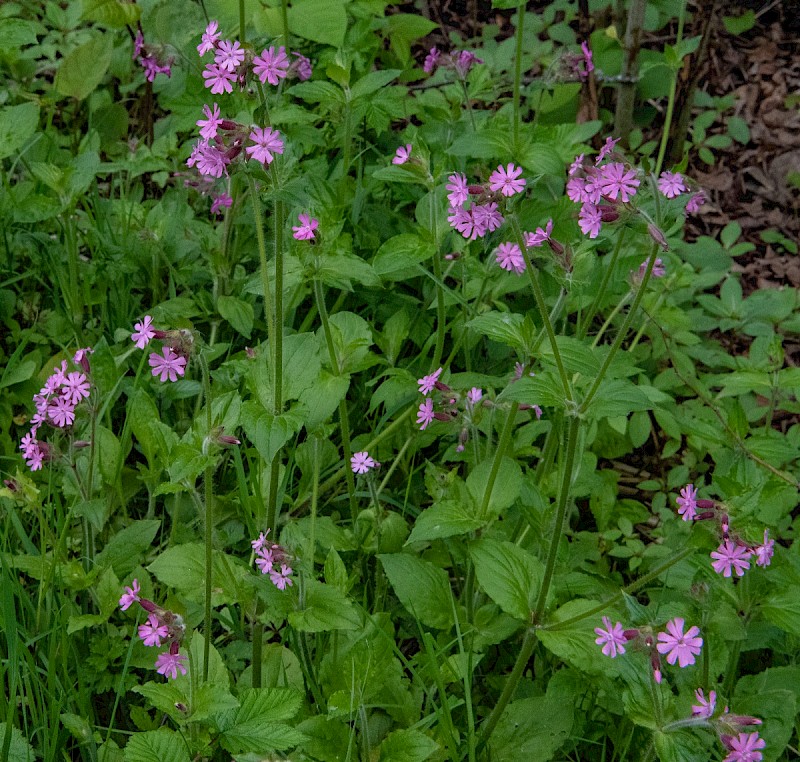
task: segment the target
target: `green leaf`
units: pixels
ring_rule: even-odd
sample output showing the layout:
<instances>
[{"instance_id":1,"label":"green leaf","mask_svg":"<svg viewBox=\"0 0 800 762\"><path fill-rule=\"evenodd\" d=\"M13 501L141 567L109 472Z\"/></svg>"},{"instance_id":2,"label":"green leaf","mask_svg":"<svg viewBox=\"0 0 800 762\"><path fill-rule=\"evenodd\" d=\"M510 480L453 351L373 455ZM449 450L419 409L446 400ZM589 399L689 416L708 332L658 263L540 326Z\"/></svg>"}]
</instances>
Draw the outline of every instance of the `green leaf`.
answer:
<instances>
[{"instance_id":1,"label":"green leaf","mask_svg":"<svg viewBox=\"0 0 800 762\"><path fill-rule=\"evenodd\" d=\"M609 418L625 416L632 412L650 410L654 407L654 403L648 395L640 388L626 379L612 379L603 381L591 402L586 412L587 417L596 420L607 417Z\"/></svg>"},{"instance_id":2,"label":"green leaf","mask_svg":"<svg viewBox=\"0 0 800 762\"><path fill-rule=\"evenodd\" d=\"M34 751L19 729L11 726L10 731L11 740L8 753L7 762L34 762L35 758ZM1 749L9 729L7 722L0 722L0 747Z\"/></svg>"},{"instance_id":3,"label":"green leaf","mask_svg":"<svg viewBox=\"0 0 800 762\"><path fill-rule=\"evenodd\" d=\"M338 367L331 369L339 374L350 374L364 369L370 365L369 350L373 343L371 328L365 319L352 312L342 311L330 316L329 324Z\"/></svg>"},{"instance_id":4,"label":"green leaf","mask_svg":"<svg viewBox=\"0 0 800 762\"><path fill-rule=\"evenodd\" d=\"M339 48L343 46L347 25L347 17L344 0L293 0L288 10L289 31L302 38L329 45Z\"/></svg>"},{"instance_id":5,"label":"green leaf","mask_svg":"<svg viewBox=\"0 0 800 762\"><path fill-rule=\"evenodd\" d=\"M37 127L39 115L39 106L35 103L30 102L19 105L0 108L0 159L13 155L32 137Z\"/></svg>"},{"instance_id":6,"label":"green leaf","mask_svg":"<svg viewBox=\"0 0 800 762\"><path fill-rule=\"evenodd\" d=\"M750 30L756 25L757 18L753 9L749 9L739 16L723 16L723 23L729 34L736 35L740 35Z\"/></svg>"},{"instance_id":7,"label":"green leaf","mask_svg":"<svg viewBox=\"0 0 800 762\"><path fill-rule=\"evenodd\" d=\"M440 629L448 629L452 623L452 615L451 592L447 573L442 569L429 562L408 554L380 554L379 558L386 574L399 600L408 611L425 626Z\"/></svg>"},{"instance_id":8,"label":"green leaf","mask_svg":"<svg viewBox=\"0 0 800 762\"><path fill-rule=\"evenodd\" d=\"M220 740L222 747L232 753L251 752L263 753L269 750L283 750L301 743L304 739L303 734L280 721L293 717L300 707L301 697L296 691L284 688L246 689L241 696L241 704L238 709L219 716L218 722L221 732Z\"/></svg>"},{"instance_id":9,"label":"green leaf","mask_svg":"<svg viewBox=\"0 0 800 762\"><path fill-rule=\"evenodd\" d=\"M547 762L552 759L559 747L567 740L573 725L573 706L549 696L538 696L512 702L504 711L489 742L492 762Z\"/></svg>"},{"instance_id":10,"label":"green leaf","mask_svg":"<svg viewBox=\"0 0 800 762\"><path fill-rule=\"evenodd\" d=\"M354 84L350 91L350 96L352 100L367 96L386 86L400 74L403 72L399 69L385 69L387 70L373 71L368 73Z\"/></svg>"},{"instance_id":11,"label":"green leaf","mask_svg":"<svg viewBox=\"0 0 800 762\"><path fill-rule=\"evenodd\" d=\"M36 368L36 364L31 360L26 360L12 367L10 365L5 368L0 382L0 389L2 389L28 380L32 377Z\"/></svg>"},{"instance_id":12,"label":"green leaf","mask_svg":"<svg viewBox=\"0 0 800 762\"><path fill-rule=\"evenodd\" d=\"M396 13L388 16L388 35L392 50L405 66L411 62L411 42L426 36L437 27L437 24L421 15L405 13Z\"/></svg>"},{"instance_id":13,"label":"green leaf","mask_svg":"<svg viewBox=\"0 0 800 762\"><path fill-rule=\"evenodd\" d=\"M220 296L217 301L217 308L221 316L231 324L233 328L246 338L250 338L252 331L254 319L254 310L252 304L241 299L231 296Z\"/></svg>"},{"instance_id":14,"label":"green leaf","mask_svg":"<svg viewBox=\"0 0 800 762\"><path fill-rule=\"evenodd\" d=\"M418 273L415 266L431 257L433 253L433 246L416 235L410 234L400 234L385 241L378 250L372 263L373 268L378 275L386 280L403 280Z\"/></svg>"},{"instance_id":15,"label":"green leaf","mask_svg":"<svg viewBox=\"0 0 800 762\"><path fill-rule=\"evenodd\" d=\"M740 117L736 116L730 116L727 121L727 126L728 132L732 138L740 144L745 145L750 142L751 136L749 127L746 121Z\"/></svg>"},{"instance_id":16,"label":"green leaf","mask_svg":"<svg viewBox=\"0 0 800 762\"><path fill-rule=\"evenodd\" d=\"M335 630L351 630L358 629L361 624L361 618L352 603L339 588L313 580L307 580L303 608L290 613L288 618L291 625L298 630L306 632L325 632Z\"/></svg>"},{"instance_id":17,"label":"green leaf","mask_svg":"<svg viewBox=\"0 0 800 762\"><path fill-rule=\"evenodd\" d=\"M89 96L102 81L110 65L113 51L113 35L103 34L90 40L69 53L62 61L54 82L56 91L63 95L82 100Z\"/></svg>"},{"instance_id":18,"label":"green leaf","mask_svg":"<svg viewBox=\"0 0 800 762\"><path fill-rule=\"evenodd\" d=\"M422 512L416 520L414 527L406 544L427 541L464 534L474 531L484 526L486 522L476 518L470 508L459 502L450 499L434 504Z\"/></svg>"},{"instance_id":19,"label":"green leaf","mask_svg":"<svg viewBox=\"0 0 800 762\"><path fill-rule=\"evenodd\" d=\"M424 762L440 748L432 738L417 730L405 729L392 732L383 740L380 747L379 762Z\"/></svg>"},{"instance_id":20,"label":"green leaf","mask_svg":"<svg viewBox=\"0 0 800 762\"><path fill-rule=\"evenodd\" d=\"M492 340L514 348L522 355L526 355L532 338L531 326L526 325L526 319L518 313L509 312L489 311L467 322L467 327Z\"/></svg>"},{"instance_id":21,"label":"green leaf","mask_svg":"<svg viewBox=\"0 0 800 762\"><path fill-rule=\"evenodd\" d=\"M125 762L190 762L190 756L186 743L180 735L166 728L161 728L157 730L134 734L128 742L125 748Z\"/></svg>"},{"instance_id":22,"label":"green leaf","mask_svg":"<svg viewBox=\"0 0 800 762\"><path fill-rule=\"evenodd\" d=\"M288 92L306 102L311 103L322 103L329 107L334 104L343 105L345 101L343 91L331 83L316 81L309 81L300 83L289 88Z\"/></svg>"},{"instance_id":23,"label":"green leaf","mask_svg":"<svg viewBox=\"0 0 800 762\"><path fill-rule=\"evenodd\" d=\"M565 399L561 384L551 372L538 373L535 377L525 377L507 386L498 398L502 400L515 401L523 404L556 407L564 407Z\"/></svg>"},{"instance_id":24,"label":"green leaf","mask_svg":"<svg viewBox=\"0 0 800 762\"><path fill-rule=\"evenodd\" d=\"M127 25L135 25L141 15L141 8L137 4L119 0L83 0L83 10L82 19L99 23L112 28L121 28Z\"/></svg>"},{"instance_id":25,"label":"green leaf","mask_svg":"<svg viewBox=\"0 0 800 762\"><path fill-rule=\"evenodd\" d=\"M277 452L294 436L299 432L303 424L304 418L295 410L290 410L276 416L264 409L263 405L251 400L244 403L242 407L242 426L248 437L253 443L261 456L266 462L270 462Z\"/></svg>"},{"instance_id":26,"label":"green leaf","mask_svg":"<svg viewBox=\"0 0 800 762\"><path fill-rule=\"evenodd\" d=\"M150 548L161 523L159 519L133 521L130 525L113 534L109 541L95 559L95 566L101 567L106 565L110 566L119 578L124 578L138 566L145 551Z\"/></svg>"},{"instance_id":27,"label":"green leaf","mask_svg":"<svg viewBox=\"0 0 800 762\"><path fill-rule=\"evenodd\" d=\"M506 613L524 622L529 622L540 588L544 569L540 561L528 552L513 543L489 539L483 539L471 544L469 551L479 583L493 601Z\"/></svg>"},{"instance_id":28,"label":"green leaf","mask_svg":"<svg viewBox=\"0 0 800 762\"><path fill-rule=\"evenodd\" d=\"M659 761L664 762L695 762L696 760L709 758L710 754L708 750L699 739L686 730L680 730L667 733L656 731L653 738Z\"/></svg>"},{"instance_id":29,"label":"green leaf","mask_svg":"<svg viewBox=\"0 0 800 762\"><path fill-rule=\"evenodd\" d=\"M514 459L503 457L495 479L487 507L488 515L495 517L514 503L519 496L522 482L522 473L520 467ZM467 488L473 499L476 507L482 507L484 496L490 476L493 463L493 458L482 461L472 470L466 480Z\"/></svg>"},{"instance_id":30,"label":"green leaf","mask_svg":"<svg viewBox=\"0 0 800 762\"><path fill-rule=\"evenodd\" d=\"M32 22L18 18L4 18L0 20L0 50L11 51L18 52L20 48L29 45L33 45L37 43L36 29Z\"/></svg>"},{"instance_id":31,"label":"green leaf","mask_svg":"<svg viewBox=\"0 0 800 762\"><path fill-rule=\"evenodd\" d=\"M760 604L759 609L765 619L791 635L800 636L800 598L794 589L779 591L772 593Z\"/></svg>"}]
</instances>

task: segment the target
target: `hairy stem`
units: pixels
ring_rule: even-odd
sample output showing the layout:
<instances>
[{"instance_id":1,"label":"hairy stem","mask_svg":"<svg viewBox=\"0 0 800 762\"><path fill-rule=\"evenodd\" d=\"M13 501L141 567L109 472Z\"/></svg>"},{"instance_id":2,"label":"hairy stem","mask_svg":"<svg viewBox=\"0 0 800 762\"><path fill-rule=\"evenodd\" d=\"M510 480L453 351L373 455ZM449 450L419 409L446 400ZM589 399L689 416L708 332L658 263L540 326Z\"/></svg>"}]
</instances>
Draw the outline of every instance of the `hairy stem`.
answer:
<instances>
[{"instance_id":1,"label":"hairy stem","mask_svg":"<svg viewBox=\"0 0 800 762\"><path fill-rule=\"evenodd\" d=\"M208 680L210 649L212 634L212 614L211 607L213 556L213 476L213 468L209 463L204 470L204 495L205 511L204 526L205 562L204 628L203 673L204 682ZM207 442L210 438L212 427L211 392L210 375L207 361L201 350L199 357L203 389L206 403L206 414Z\"/></svg>"},{"instance_id":2,"label":"hairy stem","mask_svg":"<svg viewBox=\"0 0 800 762\"><path fill-rule=\"evenodd\" d=\"M517 8L517 26L515 32L515 49L513 95L513 142L514 150L518 150L519 146L519 134L521 118L520 111L520 91L522 68L523 36L526 3L521 3Z\"/></svg>"}]
</instances>

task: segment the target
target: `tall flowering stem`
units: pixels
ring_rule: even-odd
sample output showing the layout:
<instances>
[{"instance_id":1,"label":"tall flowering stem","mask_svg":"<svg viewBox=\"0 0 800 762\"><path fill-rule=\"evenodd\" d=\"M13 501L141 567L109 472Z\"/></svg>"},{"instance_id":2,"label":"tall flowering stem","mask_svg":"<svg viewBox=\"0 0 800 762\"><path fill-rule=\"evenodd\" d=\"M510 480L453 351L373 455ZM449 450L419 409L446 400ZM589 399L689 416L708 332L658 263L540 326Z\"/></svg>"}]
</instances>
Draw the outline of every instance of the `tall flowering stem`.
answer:
<instances>
[{"instance_id":1,"label":"tall flowering stem","mask_svg":"<svg viewBox=\"0 0 800 762\"><path fill-rule=\"evenodd\" d=\"M660 174L670 135L676 97L678 75L676 70L672 69L671 75L670 90L668 96L668 100L664 124L662 128L662 133L654 174L656 177ZM678 20L678 26L675 47L679 47L682 40L685 18L685 2L681 2ZM677 137L682 145L684 136L681 135Z\"/></svg>"},{"instance_id":2,"label":"tall flowering stem","mask_svg":"<svg viewBox=\"0 0 800 762\"><path fill-rule=\"evenodd\" d=\"M581 338L585 337L592 320L597 311L600 301L605 293L609 281L615 269L616 265L626 234L627 230L623 228L617 238L615 246L595 297L583 320L579 329Z\"/></svg>"},{"instance_id":3,"label":"tall flowering stem","mask_svg":"<svg viewBox=\"0 0 800 762\"><path fill-rule=\"evenodd\" d=\"M488 507L501 463L510 442L514 426L516 415L519 409L519 402L513 402L508 412L507 418L502 432L501 437L496 449L491 469L484 493L479 513L478 514L479 518L485 518Z\"/></svg>"},{"instance_id":4,"label":"tall flowering stem","mask_svg":"<svg viewBox=\"0 0 800 762\"><path fill-rule=\"evenodd\" d=\"M659 247L659 243L654 243L651 249L645 272L630 309L598 373L592 386L580 406L580 413L585 413L598 390L611 363L626 336L631 324L635 317L644 295L655 264Z\"/></svg>"},{"instance_id":5,"label":"tall flowering stem","mask_svg":"<svg viewBox=\"0 0 800 762\"><path fill-rule=\"evenodd\" d=\"M526 3L520 3L517 9L517 24L515 32L515 43L516 41L514 68L513 95L513 144L514 150L518 150L519 132L521 118L520 111L520 93L522 66L523 40L524 21L525 15Z\"/></svg>"},{"instance_id":6,"label":"tall flowering stem","mask_svg":"<svg viewBox=\"0 0 800 762\"><path fill-rule=\"evenodd\" d=\"M209 670L210 648L212 636L212 612L211 607L213 556L213 507L213 467L209 464L204 467L204 491L205 513L204 524L205 566L204 625L203 671L203 680L207 682ZM211 437L212 425L211 392L210 375L207 361L202 351L198 355L201 372L203 391L205 397L207 436Z\"/></svg>"},{"instance_id":7,"label":"tall flowering stem","mask_svg":"<svg viewBox=\"0 0 800 762\"><path fill-rule=\"evenodd\" d=\"M436 283L437 317L437 329L434 355L431 365L431 371L440 366L444 346L446 327L444 292L442 285L443 280L439 250L440 250L437 211L438 207L434 196L432 206L432 218L434 242L433 271ZM431 182L430 193L434 194L434 187Z\"/></svg>"}]
</instances>

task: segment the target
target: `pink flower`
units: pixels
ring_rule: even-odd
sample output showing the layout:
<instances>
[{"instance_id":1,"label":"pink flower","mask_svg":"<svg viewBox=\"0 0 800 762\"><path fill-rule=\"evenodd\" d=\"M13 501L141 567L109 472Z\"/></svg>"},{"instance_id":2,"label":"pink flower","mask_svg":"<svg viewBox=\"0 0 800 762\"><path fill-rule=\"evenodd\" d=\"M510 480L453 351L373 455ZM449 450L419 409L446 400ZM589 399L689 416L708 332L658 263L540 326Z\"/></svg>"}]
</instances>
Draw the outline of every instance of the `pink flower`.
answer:
<instances>
[{"instance_id":1,"label":"pink flower","mask_svg":"<svg viewBox=\"0 0 800 762\"><path fill-rule=\"evenodd\" d=\"M472 215L477 235L482 237L487 231L491 232L499 228L505 220L498 210L498 204L495 202L490 202L482 205L475 205L472 209Z\"/></svg>"},{"instance_id":2,"label":"pink flower","mask_svg":"<svg viewBox=\"0 0 800 762\"><path fill-rule=\"evenodd\" d=\"M274 45L267 50L262 50L261 55L253 58L254 72L262 83L267 82L273 86L277 86L280 80L287 77L289 69L289 61L287 56L285 47L280 46L276 53Z\"/></svg>"},{"instance_id":3,"label":"pink flower","mask_svg":"<svg viewBox=\"0 0 800 762\"><path fill-rule=\"evenodd\" d=\"M726 539L715 551L711 552L710 556L716 560L711 564L716 573L721 574L725 577L731 577L733 570L739 578L744 575L745 570L749 569L750 565L748 559L751 553L750 549Z\"/></svg>"},{"instance_id":4,"label":"pink flower","mask_svg":"<svg viewBox=\"0 0 800 762\"><path fill-rule=\"evenodd\" d=\"M184 676L187 672L187 668L184 663L188 658L178 653L174 654L167 652L163 652L157 658L155 664L156 671L160 674L176 679L179 670Z\"/></svg>"},{"instance_id":5,"label":"pink flower","mask_svg":"<svg viewBox=\"0 0 800 762\"><path fill-rule=\"evenodd\" d=\"M210 88L212 94L231 93L233 89L232 83L236 80L236 75L228 70L221 68L218 64L214 63L206 66L202 73L203 78L206 80L205 87Z\"/></svg>"},{"instance_id":6,"label":"pink flower","mask_svg":"<svg viewBox=\"0 0 800 762\"><path fill-rule=\"evenodd\" d=\"M262 574L267 574L271 572L274 561L273 553L270 548L263 547L258 550L255 562L256 565L260 570Z\"/></svg>"},{"instance_id":7,"label":"pink flower","mask_svg":"<svg viewBox=\"0 0 800 762\"><path fill-rule=\"evenodd\" d=\"M697 513L696 490L692 484L688 484L680 490L680 496L676 500L678 507L678 512L684 521L691 521L696 517Z\"/></svg>"},{"instance_id":8,"label":"pink flower","mask_svg":"<svg viewBox=\"0 0 800 762\"><path fill-rule=\"evenodd\" d=\"M699 688L695 690L695 696L698 704L692 706L692 714L697 717L704 718L709 718L714 714L716 706L716 692L712 690L706 700L703 689Z\"/></svg>"},{"instance_id":9,"label":"pink flower","mask_svg":"<svg viewBox=\"0 0 800 762\"><path fill-rule=\"evenodd\" d=\"M33 432L29 432L29 433L23 436L20 444L20 448L23 452L23 457L27 457L28 453L36 449L38 445Z\"/></svg>"},{"instance_id":10,"label":"pink flower","mask_svg":"<svg viewBox=\"0 0 800 762\"><path fill-rule=\"evenodd\" d=\"M581 44L581 49L583 57L583 62L585 68L581 76L581 79L585 79L589 73L593 71L595 67L593 63L593 57L592 52L588 45L588 41L583 41Z\"/></svg>"},{"instance_id":11,"label":"pink flower","mask_svg":"<svg viewBox=\"0 0 800 762\"><path fill-rule=\"evenodd\" d=\"M657 185L660 192L666 197L671 199L676 197L687 190L681 174L663 171L660 176Z\"/></svg>"},{"instance_id":12,"label":"pink flower","mask_svg":"<svg viewBox=\"0 0 800 762\"><path fill-rule=\"evenodd\" d=\"M520 247L516 243L510 242L500 243L496 250L496 262L502 268L510 272L514 272L520 275L526 270L526 263Z\"/></svg>"},{"instance_id":13,"label":"pink flower","mask_svg":"<svg viewBox=\"0 0 800 762\"><path fill-rule=\"evenodd\" d=\"M139 638L142 640L145 646L161 646L161 640L168 637L169 633L169 629L167 625L161 623L157 617L151 613L146 623L139 626L138 631Z\"/></svg>"},{"instance_id":14,"label":"pink flower","mask_svg":"<svg viewBox=\"0 0 800 762\"><path fill-rule=\"evenodd\" d=\"M759 750L765 748L766 744L764 740L760 738L758 732L752 733L741 733L735 738L727 736L724 740L725 744L731 752L722 762L761 762L763 756Z\"/></svg>"},{"instance_id":15,"label":"pink flower","mask_svg":"<svg viewBox=\"0 0 800 762\"><path fill-rule=\"evenodd\" d=\"M81 367L85 373L90 373L89 355L94 353L93 349L89 347L77 349L73 357L73 362Z\"/></svg>"},{"instance_id":16,"label":"pink flower","mask_svg":"<svg viewBox=\"0 0 800 762\"><path fill-rule=\"evenodd\" d=\"M664 266L661 258L656 258L650 275L654 278L661 278L666 274L666 270ZM648 258L639 267L636 278L640 283L645 275L650 259ZM689 518L684 520L690 520Z\"/></svg>"},{"instance_id":17,"label":"pink flower","mask_svg":"<svg viewBox=\"0 0 800 762\"><path fill-rule=\"evenodd\" d=\"M433 402L432 398L426 398L423 403L419 406L416 423L420 425L420 430L425 430L429 423L434 419Z\"/></svg>"},{"instance_id":18,"label":"pink flower","mask_svg":"<svg viewBox=\"0 0 800 762\"><path fill-rule=\"evenodd\" d=\"M288 584L288 586L292 586L293 582L290 576L293 570L285 564L281 564L280 571L276 570L273 570L269 572L271 582L280 590L284 590Z\"/></svg>"},{"instance_id":19,"label":"pink flower","mask_svg":"<svg viewBox=\"0 0 800 762\"><path fill-rule=\"evenodd\" d=\"M697 213L702 205L706 202L705 193L701 190L690 197L685 209L686 213L691 214Z\"/></svg>"},{"instance_id":20,"label":"pink flower","mask_svg":"<svg viewBox=\"0 0 800 762\"><path fill-rule=\"evenodd\" d=\"M468 185L466 176L460 173L456 173L449 176L446 188L450 192L448 195L448 201L451 207L459 207L466 202L469 196L468 189Z\"/></svg>"},{"instance_id":21,"label":"pink flower","mask_svg":"<svg viewBox=\"0 0 800 762\"><path fill-rule=\"evenodd\" d=\"M296 60L290 65L290 72L294 72L299 80L305 81L311 78L313 72L310 59L298 52L292 52L292 55L296 57Z\"/></svg>"},{"instance_id":22,"label":"pink flower","mask_svg":"<svg viewBox=\"0 0 800 762\"><path fill-rule=\"evenodd\" d=\"M451 54L452 59L456 70L461 77L466 76L473 64L479 63L483 63L483 60L479 58L471 51L462 51L457 54Z\"/></svg>"},{"instance_id":23,"label":"pink flower","mask_svg":"<svg viewBox=\"0 0 800 762\"><path fill-rule=\"evenodd\" d=\"M553 221L551 218L547 223L544 230L539 226L534 233L526 233L525 238L526 248L539 247L549 239L553 228Z\"/></svg>"},{"instance_id":24,"label":"pink flower","mask_svg":"<svg viewBox=\"0 0 800 762\"><path fill-rule=\"evenodd\" d=\"M586 186L587 182L584 178L574 177L566 183L566 196L575 203L581 203L590 201L590 198L586 191Z\"/></svg>"},{"instance_id":25,"label":"pink flower","mask_svg":"<svg viewBox=\"0 0 800 762\"><path fill-rule=\"evenodd\" d=\"M176 381L178 377L185 375L186 358L177 354L169 346L162 346L162 356L152 352L149 358L149 365L153 368L152 373L153 376L160 376L160 381L164 382L168 379L172 382Z\"/></svg>"},{"instance_id":26,"label":"pink flower","mask_svg":"<svg viewBox=\"0 0 800 762\"><path fill-rule=\"evenodd\" d=\"M197 47L199 55L202 56L207 52L214 50L215 47L220 38L218 31L218 22L215 20L209 23L201 38L201 42Z\"/></svg>"},{"instance_id":27,"label":"pink flower","mask_svg":"<svg viewBox=\"0 0 800 762\"><path fill-rule=\"evenodd\" d=\"M579 226L583 233L588 235L590 239L596 238L599 234L601 228L602 216L599 208L593 204L589 203L584 203L579 214Z\"/></svg>"},{"instance_id":28,"label":"pink flower","mask_svg":"<svg viewBox=\"0 0 800 762\"><path fill-rule=\"evenodd\" d=\"M134 602L138 602L140 599L139 595L140 587L138 579L134 579L131 587L126 586L124 589L125 591L119 600L119 604L122 611L127 610Z\"/></svg>"},{"instance_id":29,"label":"pink flower","mask_svg":"<svg viewBox=\"0 0 800 762\"><path fill-rule=\"evenodd\" d=\"M622 201L627 203L636 192L636 187L640 185L640 181L636 178L636 172L634 169L626 170L624 164L618 162L607 164L601 169L600 186L603 195L615 200L620 196Z\"/></svg>"},{"instance_id":30,"label":"pink flower","mask_svg":"<svg viewBox=\"0 0 800 762\"><path fill-rule=\"evenodd\" d=\"M215 63L223 70L234 73L244 60L245 56L245 52L238 41L228 41L226 40L219 43L215 57Z\"/></svg>"},{"instance_id":31,"label":"pink flower","mask_svg":"<svg viewBox=\"0 0 800 762\"><path fill-rule=\"evenodd\" d=\"M79 372L72 372L67 375L62 388L62 395L75 407L83 398L88 398L90 391L90 385L85 375Z\"/></svg>"},{"instance_id":32,"label":"pink flower","mask_svg":"<svg viewBox=\"0 0 800 762\"><path fill-rule=\"evenodd\" d=\"M467 394L467 402L468 406L473 406L479 403L482 399L483 395L483 390L477 387L472 387Z\"/></svg>"},{"instance_id":33,"label":"pink flower","mask_svg":"<svg viewBox=\"0 0 800 762\"><path fill-rule=\"evenodd\" d=\"M232 206L233 200L231 196L226 193L212 195L212 202L210 210L210 214L216 214L222 207L229 208Z\"/></svg>"},{"instance_id":34,"label":"pink flower","mask_svg":"<svg viewBox=\"0 0 800 762\"><path fill-rule=\"evenodd\" d=\"M473 231L474 224L471 212L460 207L451 207L448 219L449 224L466 238L470 237Z\"/></svg>"},{"instance_id":35,"label":"pink flower","mask_svg":"<svg viewBox=\"0 0 800 762\"><path fill-rule=\"evenodd\" d=\"M374 468L376 464L373 458L366 451L354 453L350 460L352 472L356 474L366 474L370 469Z\"/></svg>"},{"instance_id":36,"label":"pink flower","mask_svg":"<svg viewBox=\"0 0 800 762\"><path fill-rule=\"evenodd\" d=\"M602 188L603 176L601 171L593 168L592 173L586 178L583 191L588 201L594 204L599 204L602 196Z\"/></svg>"},{"instance_id":37,"label":"pink flower","mask_svg":"<svg viewBox=\"0 0 800 762\"><path fill-rule=\"evenodd\" d=\"M41 449L38 443L36 447L32 449L23 456L29 469L34 472L42 468L44 457L44 453Z\"/></svg>"},{"instance_id":38,"label":"pink flower","mask_svg":"<svg viewBox=\"0 0 800 762\"><path fill-rule=\"evenodd\" d=\"M510 197L522 191L526 184L526 180L518 177L522 174L522 168L510 163L505 168L501 165L489 176L489 187L494 192L500 192L505 196Z\"/></svg>"},{"instance_id":39,"label":"pink flower","mask_svg":"<svg viewBox=\"0 0 800 762\"><path fill-rule=\"evenodd\" d=\"M314 232L318 226L318 220L310 217L308 214L302 213L297 216L300 223L300 225L292 227L293 233L293 237L297 240L311 240L315 239L315 234Z\"/></svg>"},{"instance_id":40,"label":"pink flower","mask_svg":"<svg viewBox=\"0 0 800 762\"><path fill-rule=\"evenodd\" d=\"M567 174L571 177L575 175L578 171L582 169L584 157L583 153L579 154L571 164Z\"/></svg>"},{"instance_id":41,"label":"pink flower","mask_svg":"<svg viewBox=\"0 0 800 762\"><path fill-rule=\"evenodd\" d=\"M432 47L429 52L424 61L423 68L424 72L429 74L433 72L437 65L441 54L437 47Z\"/></svg>"},{"instance_id":42,"label":"pink flower","mask_svg":"<svg viewBox=\"0 0 800 762\"><path fill-rule=\"evenodd\" d=\"M602 646L602 653L614 659L617 655L625 653L625 647L626 639L624 635L624 630L620 622L613 625L609 617L603 615L602 619L605 629L601 628L595 628L595 632L598 636L595 643Z\"/></svg>"},{"instance_id":43,"label":"pink flower","mask_svg":"<svg viewBox=\"0 0 800 762\"><path fill-rule=\"evenodd\" d=\"M48 416L55 425L61 428L71 425L75 421L74 406L67 397L58 397L48 408Z\"/></svg>"},{"instance_id":44,"label":"pink flower","mask_svg":"<svg viewBox=\"0 0 800 762\"><path fill-rule=\"evenodd\" d=\"M756 557L756 565L763 567L769 566L774 552L775 540L768 538L768 529L764 529L764 535L763 544L755 547L753 551Z\"/></svg>"},{"instance_id":45,"label":"pink flower","mask_svg":"<svg viewBox=\"0 0 800 762\"><path fill-rule=\"evenodd\" d=\"M602 160L608 155L612 152L617 143L619 142L620 138L614 139L607 137L604 145L601 149L596 159L595 164L599 165Z\"/></svg>"},{"instance_id":46,"label":"pink flower","mask_svg":"<svg viewBox=\"0 0 800 762\"><path fill-rule=\"evenodd\" d=\"M443 370L441 367L429 375L422 376L422 378L417 380L419 387L419 392L427 396L434 388Z\"/></svg>"},{"instance_id":47,"label":"pink flower","mask_svg":"<svg viewBox=\"0 0 800 762\"><path fill-rule=\"evenodd\" d=\"M249 138L256 144L246 148L246 152L253 158L263 164L269 164L274 160L273 153L282 154L284 150L284 145L279 132L268 127L266 128L256 128L250 133Z\"/></svg>"},{"instance_id":48,"label":"pink flower","mask_svg":"<svg viewBox=\"0 0 800 762\"><path fill-rule=\"evenodd\" d=\"M266 533L261 531L258 538L250 542L254 551L258 551L264 548L267 540L267 536L270 532L270 529L267 529Z\"/></svg>"},{"instance_id":49,"label":"pink flower","mask_svg":"<svg viewBox=\"0 0 800 762\"><path fill-rule=\"evenodd\" d=\"M141 31L137 31L134 41L134 45L133 58L134 60L139 57L144 47L144 40L143 35Z\"/></svg>"},{"instance_id":50,"label":"pink flower","mask_svg":"<svg viewBox=\"0 0 800 762\"><path fill-rule=\"evenodd\" d=\"M399 165L406 163L409 159L411 154L412 148L412 144L406 144L405 146L401 146L397 148L396 153L392 160L392 164Z\"/></svg>"},{"instance_id":51,"label":"pink flower","mask_svg":"<svg viewBox=\"0 0 800 762\"><path fill-rule=\"evenodd\" d=\"M695 663L695 656L700 653L703 642L702 638L698 637L700 631L698 627L692 626L684 635L684 618L677 617L666 624L667 632L658 633L658 640L657 649L660 654L667 654L667 663L674 665L677 660L681 669Z\"/></svg>"},{"instance_id":52,"label":"pink flower","mask_svg":"<svg viewBox=\"0 0 800 762\"><path fill-rule=\"evenodd\" d=\"M208 119L201 119L196 122L197 127L201 127L200 132L201 137L206 140L210 140L216 137L218 128L223 121L220 117L220 109L215 102L211 108L207 105L203 105L203 112Z\"/></svg>"},{"instance_id":53,"label":"pink flower","mask_svg":"<svg viewBox=\"0 0 800 762\"><path fill-rule=\"evenodd\" d=\"M196 162L197 170L201 175L218 178L227 173L227 167L230 162L229 157L222 151L209 143L205 141L200 141L197 153L192 152Z\"/></svg>"}]
</instances>

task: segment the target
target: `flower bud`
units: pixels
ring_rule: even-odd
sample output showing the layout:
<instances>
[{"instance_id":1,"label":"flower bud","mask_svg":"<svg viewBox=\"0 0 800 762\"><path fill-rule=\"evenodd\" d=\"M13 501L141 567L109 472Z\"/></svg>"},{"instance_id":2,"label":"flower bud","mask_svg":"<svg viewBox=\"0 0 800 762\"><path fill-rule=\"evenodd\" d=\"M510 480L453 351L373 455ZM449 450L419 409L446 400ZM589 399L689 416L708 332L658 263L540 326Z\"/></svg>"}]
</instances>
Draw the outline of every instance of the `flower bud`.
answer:
<instances>
[{"instance_id":1,"label":"flower bud","mask_svg":"<svg viewBox=\"0 0 800 762\"><path fill-rule=\"evenodd\" d=\"M653 240L665 251L669 251L669 246L663 232L658 227L651 223L648 223L648 232Z\"/></svg>"},{"instance_id":2,"label":"flower bud","mask_svg":"<svg viewBox=\"0 0 800 762\"><path fill-rule=\"evenodd\" d=\"M610 206L604 205L600 205L598 208L600 212L602 222L607 223L616 221L620 216L618 211L614 208Z\"/></svg>"}]
</instances>

